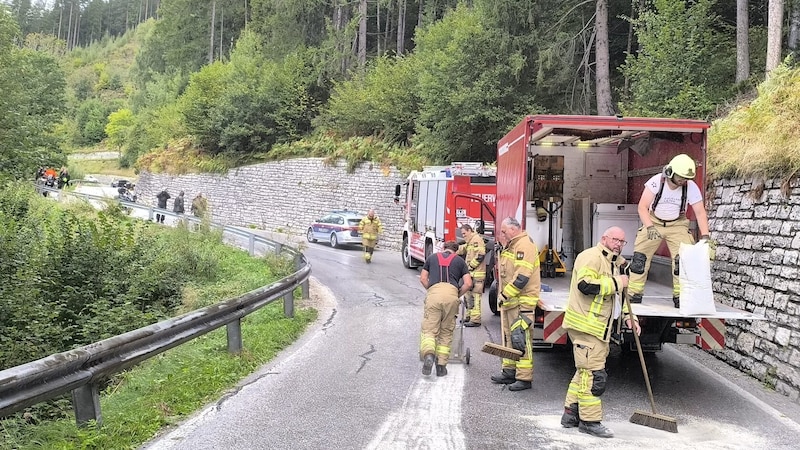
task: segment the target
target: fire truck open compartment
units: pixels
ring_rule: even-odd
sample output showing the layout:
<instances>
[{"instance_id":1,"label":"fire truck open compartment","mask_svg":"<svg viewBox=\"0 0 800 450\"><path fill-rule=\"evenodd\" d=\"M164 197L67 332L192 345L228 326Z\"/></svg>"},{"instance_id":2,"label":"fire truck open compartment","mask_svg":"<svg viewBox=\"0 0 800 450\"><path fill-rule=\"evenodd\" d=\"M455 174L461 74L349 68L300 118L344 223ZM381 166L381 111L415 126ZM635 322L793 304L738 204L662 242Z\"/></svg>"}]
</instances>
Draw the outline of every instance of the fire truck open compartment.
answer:
<instances>
[{"instance_id":1,"label":"fire truck open compartment","mask_svg":"<svg viewBox=\"0 0 800 450\"><path fill-rule=\"evenodd\" d=\"M675 154L686 153L698 164L698 175L695 180L702 189L704 185L707 122L695 120L590 116L528 116L498 143L498 164L497 211L498 221L510 216L519 218L540 249L547 245L550 227L554 228L553 245L568 267L580 251L595 244L600 236L593 236L592 221L597 211L595 205L624 205L619 210L634 211L646 179L661 172ZM563 158L563 180L544 180L550 183L543 186L542 163L552 166L555 157ZM543 219L539 207L546 209L550 201L562 202L557 217ZM665 245L658 254L668 254ZM560 184L560 195L552 189ZM694 220L693 213L688 211L689 218ZM630 213L625 220L630 221Z\"/></svg>"}]
</instances>

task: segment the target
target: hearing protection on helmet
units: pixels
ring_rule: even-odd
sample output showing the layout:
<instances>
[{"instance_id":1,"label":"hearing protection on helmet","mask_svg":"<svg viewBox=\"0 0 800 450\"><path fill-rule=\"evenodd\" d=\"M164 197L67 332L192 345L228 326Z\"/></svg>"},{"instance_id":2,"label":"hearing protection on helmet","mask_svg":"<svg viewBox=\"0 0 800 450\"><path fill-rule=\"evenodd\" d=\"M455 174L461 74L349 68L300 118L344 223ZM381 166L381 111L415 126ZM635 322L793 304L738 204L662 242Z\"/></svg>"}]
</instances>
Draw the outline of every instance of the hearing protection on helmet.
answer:
<instances>
[{"instance_id":1,"label":"hearing protection on helmet","mask_svg":"<svg viewBox=\"0 0 800 450\"><path fill-rule=\"evenodd\" d=\"M663 173L667 178L671 178L676 175L686 179L694 179L696 175L696 166L692 158L685 154L679 154L672 159L667 166L664 167Z\"/></svg>"}]
</instances>

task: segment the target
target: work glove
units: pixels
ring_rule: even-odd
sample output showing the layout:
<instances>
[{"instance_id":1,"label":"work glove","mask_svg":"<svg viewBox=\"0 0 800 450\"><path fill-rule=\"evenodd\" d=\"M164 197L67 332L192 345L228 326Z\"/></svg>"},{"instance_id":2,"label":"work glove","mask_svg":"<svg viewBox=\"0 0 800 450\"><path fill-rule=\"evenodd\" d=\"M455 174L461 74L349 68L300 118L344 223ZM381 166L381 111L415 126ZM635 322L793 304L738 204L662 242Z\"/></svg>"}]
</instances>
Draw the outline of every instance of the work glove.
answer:
<instances>
[{"instance_id":1,"label":"work glove","mask_svg":"<svg viewBox=\"0 0 800 450\"><path fill-rule=\"evenodd\" d=\"M716 255L716 248L717 244L716 241L712 240L709 235L702 235L699 242L707 241L709 252L709 258L710 260L714 260Z\"/></svg>"},{"instance_id":2,"label":"work glove","mask_svg":"<svg viewBox=\"0 0 800 450\"><path fill-rule=\"evenodd\" d=\"M647 231L648 239L651 240L655 240L662 239L662 236L658 231L654 225L652 225L647 227Z\"/></svg>"}]
</instances>

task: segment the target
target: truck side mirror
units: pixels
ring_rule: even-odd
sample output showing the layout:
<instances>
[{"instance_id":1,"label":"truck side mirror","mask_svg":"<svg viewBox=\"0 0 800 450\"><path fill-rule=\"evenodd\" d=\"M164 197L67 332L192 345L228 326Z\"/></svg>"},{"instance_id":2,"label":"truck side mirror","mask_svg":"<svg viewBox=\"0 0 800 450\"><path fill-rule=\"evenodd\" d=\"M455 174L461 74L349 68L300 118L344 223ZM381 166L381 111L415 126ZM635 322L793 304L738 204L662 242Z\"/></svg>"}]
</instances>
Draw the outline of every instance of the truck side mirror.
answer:
<instances>
[{"instance_id":1,"label":"truck side mirror","mask_svg":"<svg viewBox=\"0 0 800 450\"><path fill-rule=\"evenodd\" d=\"M395 187L394 200L395 203L398 203L401 191L401 187L398 183Z\"/></svg>"}]
</instances>

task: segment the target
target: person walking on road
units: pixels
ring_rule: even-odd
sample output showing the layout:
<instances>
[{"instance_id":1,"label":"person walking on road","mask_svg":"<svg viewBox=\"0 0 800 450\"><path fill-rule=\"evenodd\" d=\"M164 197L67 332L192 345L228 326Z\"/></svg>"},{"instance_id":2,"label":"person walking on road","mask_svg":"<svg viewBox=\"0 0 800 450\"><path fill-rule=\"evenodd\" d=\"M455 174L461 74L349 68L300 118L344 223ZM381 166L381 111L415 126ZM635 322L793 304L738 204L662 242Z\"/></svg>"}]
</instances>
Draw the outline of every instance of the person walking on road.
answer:
<instances>
[{"instance_id":1,"label":"person walking on road","mask_svg":"<svg viewBox=\"0 0 800 450\"><path fill-rule=\"evenodd\" d=\"M680 307L680 287L678 263L680 244L695 244L689 228L690 223L686 216L686 207L687 203L691 206L697 220L697 224L702 240L709 240L708 216L703 203L702 192L693 180L696 175L696 166L694 160L686 154L679 154L673 158L660 174L654 175L646 183L638 204L638 212L642 225L637 234L634 245L634 263L639 259L644 260L645 270L640 274L632 273L629 286L630 303L641 303L645 285L653 256L663 241L666 241L672 260L673 301L675 309Z\"/></svg>"},{"instance_id":2,"label":"person walking on road","mask_svg":"<svg viewBox=\"0 0 800 450\"><path fill-rule=\"evenodd\" d=\"M533 361L531 328L535 315L535 309L539 301L541 282L539 254L536 246L526 231L522 230L519 222L513 217L508 217L501 222L499 241L505 246L500 253L499 264L499 289L500 297L499 306L502 315L501 326L505 338L504 342L512 343L512 333L523 333L524 348L518 348L524 352L519 361L503 358L501 375L492 375L491 380L498 384L507 384L510 391L526 390L532 388L533 370Z\"/></svg>"},{"instance_id":3,"label":"person walking on road","mask_svg":"<svg viewBox=\"0 0 800 450\"><path fill-rule=\"evenodd\" d=\"M376 247L379 234L383 232L383 226L381 220L376 215L374 209L370 209L367 214L359 223L359 231L362 235L362 244L364 248L364 258L367 263L371 263L375 247Z\"/></svg>"},{"instance_id":4,"label":"person walking on road","mask_svg":"<svg viewBox=\"0 0 800 450\"><path fill-rule=\"evenodd\" d=\"M567 332L573 347L573 354L576 371L568 386L561 423L564 428L578 427L579 431L599 437L610 438L614 433L602 424L603 412L601 398L607 385L606 360L609 353L609 341L615 320L622 314L627 326L640 334L639 322L631 323L631 317L618 295L629 285L626 267L628 263L619 255L626 243L624 231L618 227L610 227L603 234L598 244L581 252L576 258L572 273L568 302L562 326Z\"/></svg>"},{"instance_id":5,"label":"person walking on road","mask_svg":"<svg viewBox=\"0 0 800 450\"><path fill-rule=\"evenodd\" d=\"M205 197L203 197L202 193L198 193L196 197L192 200L191 207L191 211L194 216L202 219L205 215L207 210L207 201Z\"/></svg>"},{"instance_id":6,"label":"person walking on road","mask_svg":"<svg viewBox=\"0 0 800 450\"><path fill-rule=\"evenodd\" d=\"M446 366L450 356L453 336L461 296L469 292L472 287L472 281L466 262L455 254L460 246L454 241L449 241L444 244L444 251L430 255L425 261L419 278L422 285L427 291L424 306L424 314L421 328L420 355L423 361L422 374L427 376L431 373L434 363L436 363L436 375L440 377L447 374Z\"/></svg>"},{"instance_id":7,"label":"person walking on road","mask_svg":"<svg viewBox=\"0 0 800 450\"><path fill-rule=\"evenodd\" d=\"M482 296L484 289L484 283L486 276L486 246L483 237L473 229L471 225L464 224L460 227L466 242L460 246L458 250L458 254L464 256L470 271L473 282L473 287L470 294L467 295L467 312L464 325L466 327L479 327L481 324L481 308Z\"/></svg>"},{"instance_id":8,"label":"person walking on road","mask_svg":"<svg viewBox=\"0 0 800 450\"><path fill-rule=\"evenodd\" d=\"M157 195L157 206L159 209L166 210L167 206L167 200L171 198L170 194L164 189ZM165 214L157 212L155 222L163 224L165 220Z\"/></svg>"}]
</instances>

